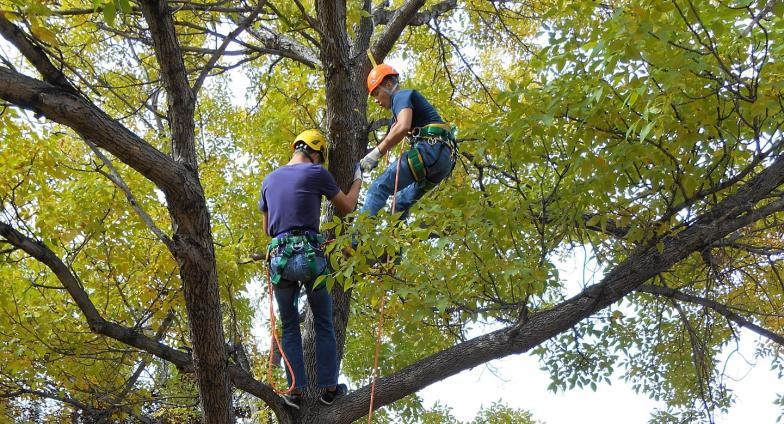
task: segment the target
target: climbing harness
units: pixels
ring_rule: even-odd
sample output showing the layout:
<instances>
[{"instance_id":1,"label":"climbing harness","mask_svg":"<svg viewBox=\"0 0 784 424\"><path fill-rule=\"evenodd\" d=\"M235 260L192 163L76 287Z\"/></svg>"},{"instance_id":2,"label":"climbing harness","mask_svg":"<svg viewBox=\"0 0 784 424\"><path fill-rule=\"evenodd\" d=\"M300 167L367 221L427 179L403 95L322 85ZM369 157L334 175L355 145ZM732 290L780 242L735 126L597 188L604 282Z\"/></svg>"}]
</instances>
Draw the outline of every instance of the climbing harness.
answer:
<instances>
[{"instance_id":1,"label":"climbing harness","mask_svg":"<svg viewBox=\"0 0 784 424\"><path fill-rule=\"evenodd\" d=\"M425 181L424 189L427 193L438 184L429 180L427 168L421 153L416 147L420 143L425 143L432 144L442 143L450 149L450 156L454 165L456 161L458 153L457 146L454 135L455 128L447 123L436 123L412 129L408 140L411 147L406 153L406 159L413 177L416 182Z\"/></svg>"},{"instance_id":2,"label":"climbing harness","mask_svg":"<svg viewBox=\"0 0 784 424\"><path fill-rule=\"evenodd\" d=\"M270 241L267 250L267 261L271 267L270 259L274 256L281 257L277 266L283 271L292 255L303 254L307 257L311 275L319 275L316 262L316 250L313 245L321 247L326 244L326 240L321 234L310 231L292 230L284 235L275 237ZM272 275L272 283L278 285L281 278L281 272L277 272Z\"/></svg>"}]
</instances>

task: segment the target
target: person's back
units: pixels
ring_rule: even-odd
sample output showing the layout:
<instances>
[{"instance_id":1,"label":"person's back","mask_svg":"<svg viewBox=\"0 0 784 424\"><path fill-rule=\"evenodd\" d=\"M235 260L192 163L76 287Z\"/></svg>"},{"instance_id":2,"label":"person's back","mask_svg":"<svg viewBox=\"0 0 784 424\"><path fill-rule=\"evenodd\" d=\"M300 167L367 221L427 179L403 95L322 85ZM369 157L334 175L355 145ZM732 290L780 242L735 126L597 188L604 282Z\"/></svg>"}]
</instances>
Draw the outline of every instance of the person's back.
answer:
<instances>
[{"instance_id":1,"label":"person's back","mask_svg":"<svg viewBox=\"0 0 784 424\"><path fill-rule=\"evenodd\" d=\"M274 292L281 320L283 349L290 366L285 368L289 384L294 386L291 394L283 397L286 404L298 410L305 389L308 385L304 364L298 305L299 292L304 288L313 316L316 345L317 379L319 387L326 389L319 399L322 404L329 405L339 395L347 391L346 385L337 384L338 368L336 344L332 319L332 304L330 295L324 284L315 285L316 278L327 270L327 263L323 248L323 239L318 232L320 217L321 196L326 196L335 206L339 214L345 215L355 208L361 183L361 173L355 171L355 179L348 194L344 194L338 187L333 177L322 165L326 160L327 141L319 130L309 130L299 134L292 144L293 155L288 164L270 173L263 181L258 207L263 214L264 231L273 237L267 249L270 281L274 286Z\"/></svg>"},{"instance_id":2,"label":"person's back","mask_svg":"<svg viewBox=\"0 0 784 424\"><path fill-rule=\"evenodd\" d=\"M422 94L415 90L411 89L399 89L392 97L392 104L391 108L393 121L404 108L412 108L412 113L411 128L420 128L432 123L443 123L443 120L435 108Z\"/></svg>"},{"instance_id":3,"label":"person's back","mask_svg":"<svg viewBox=\"0 0 784 424\"><path fill-rule=\"evenodd\" d=\"M269 217L268 231L271 236L275 237L281 234L295 230L318 232L321 209L321 197L325 195L327 199L332 199L340 191L332 177L326 169L319 164L305 163L289 164L275 170L264 179L259 207L267 210Z\"/></svg>"}]
</instances>

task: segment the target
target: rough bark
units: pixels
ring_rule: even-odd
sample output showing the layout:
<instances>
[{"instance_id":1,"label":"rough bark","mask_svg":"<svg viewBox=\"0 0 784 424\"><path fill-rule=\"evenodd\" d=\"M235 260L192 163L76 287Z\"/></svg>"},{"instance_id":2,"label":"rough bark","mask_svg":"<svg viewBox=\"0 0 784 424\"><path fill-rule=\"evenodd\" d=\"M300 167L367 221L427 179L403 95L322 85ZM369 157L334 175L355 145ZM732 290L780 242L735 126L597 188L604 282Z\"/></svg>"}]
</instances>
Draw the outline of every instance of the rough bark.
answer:
<instances>
[{"instance_id":1,"label":"rough bark","mask_svg":"<svg viewBox=\"0 0 784 424\"><path fill-rule=\"evenodd\" d=\"M207 423L229 423L234 421L228 369L228 360L224 342L216 262L209 214L203 189L198 176L198 166L195 145L195 125L194 114L196 97L189 83L172 16L165 0L148 0L140 3L144 17L149 26L162 78L167 92L168 114L172 137L172 157L187 170L183 196L166 193L167 205L173 222L175 254L179 267L188 316L193 350L193 357L199 389L201 406Z\"/></svg>"}]
</instances>

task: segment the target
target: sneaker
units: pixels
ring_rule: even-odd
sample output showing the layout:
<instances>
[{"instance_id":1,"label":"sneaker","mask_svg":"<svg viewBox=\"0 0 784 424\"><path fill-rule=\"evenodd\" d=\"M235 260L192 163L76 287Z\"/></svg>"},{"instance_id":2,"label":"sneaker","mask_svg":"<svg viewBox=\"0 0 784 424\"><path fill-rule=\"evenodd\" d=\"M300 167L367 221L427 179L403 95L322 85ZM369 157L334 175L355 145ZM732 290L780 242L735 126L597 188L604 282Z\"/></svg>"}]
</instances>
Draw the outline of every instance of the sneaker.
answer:
<instances>
[{"instance_id":1,"label":"sneaker","mask_svg":"<svg viewBox=\"0 0 784 424\"><path fill-rule=\"evenodd\" d=\"M337 384L335 390L331 391L327 390L326 389L319 399L320 402L325 405L331 405L337 397L342 396L347 394L348 390L346 384Z\"/></svg>"},{"instance_id":2,"label":"sneaker","mask_svg":"<svg viewBox=\"0 0 784 424\"><path fill-rule=\"evenodd\" d=\"M291 393L293 394L282 395L282 398L285 404L295 409L299 410L302 402L302 394L297 394Z\"/></svg>"}]
</instances>

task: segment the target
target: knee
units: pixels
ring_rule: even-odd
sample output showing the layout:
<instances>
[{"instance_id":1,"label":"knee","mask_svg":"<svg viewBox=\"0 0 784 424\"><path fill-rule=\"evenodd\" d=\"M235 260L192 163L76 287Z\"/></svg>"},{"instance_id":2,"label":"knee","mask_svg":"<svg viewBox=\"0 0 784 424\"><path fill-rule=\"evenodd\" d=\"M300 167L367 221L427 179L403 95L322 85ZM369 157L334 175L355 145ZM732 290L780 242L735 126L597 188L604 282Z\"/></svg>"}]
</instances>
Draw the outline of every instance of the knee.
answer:
<instances>
[{"instance_id":1,"label":"knee","mask_svg":"<svg viewBox=\"0 0 784 424\"><path fill-rule=\"evenodd\" d=\"M293 315L289 315L287 316L281 315L281 326L283 330L288 333L293 332L299 333L299 317L297 313Z\"/></svg>"}]
</instances>

